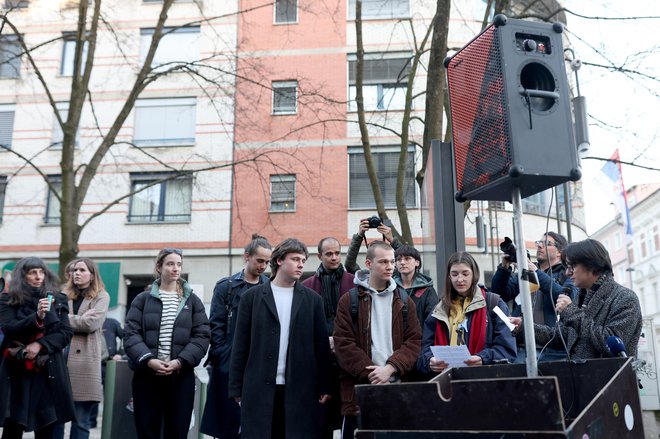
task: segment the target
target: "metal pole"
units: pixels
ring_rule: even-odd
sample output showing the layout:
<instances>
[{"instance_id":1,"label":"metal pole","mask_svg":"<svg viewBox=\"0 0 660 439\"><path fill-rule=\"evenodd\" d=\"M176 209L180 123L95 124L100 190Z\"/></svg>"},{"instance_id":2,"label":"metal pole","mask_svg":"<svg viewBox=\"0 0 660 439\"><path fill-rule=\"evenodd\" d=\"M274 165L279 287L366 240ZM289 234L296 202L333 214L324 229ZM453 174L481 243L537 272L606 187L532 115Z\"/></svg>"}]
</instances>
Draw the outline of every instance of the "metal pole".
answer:
<instances>
[{"instance_id":1,"label":"metal pole","mask_svg":"<svg viewBox=\"0 0 660 439\"><path fill-rule=\"evenodd\" d=\"M513 214L513 223L515 234L516 256L518 263L518 276L521 301L523 316L523 323L525 338L527 373L527 377L537 377L538 375L535 338L531 295L528 281L522 278L523 272L527 267L527 259L525 243L523 232L522 201L520 188L514 187L512 192Z\"/></svg>"},{"instance_id":2,"label":"metal pole","mask_svg":"<svg viewBox=\"0 0 660 439\"><path fill-rule=\"evenodd\" d=\"M563 183L564 203L566 222L567 234L566 236L569 243L573 242L572 241L572 217L571 202L571 198L569 192L569 187L568 183Z\"/></svg>"}]
</instances>

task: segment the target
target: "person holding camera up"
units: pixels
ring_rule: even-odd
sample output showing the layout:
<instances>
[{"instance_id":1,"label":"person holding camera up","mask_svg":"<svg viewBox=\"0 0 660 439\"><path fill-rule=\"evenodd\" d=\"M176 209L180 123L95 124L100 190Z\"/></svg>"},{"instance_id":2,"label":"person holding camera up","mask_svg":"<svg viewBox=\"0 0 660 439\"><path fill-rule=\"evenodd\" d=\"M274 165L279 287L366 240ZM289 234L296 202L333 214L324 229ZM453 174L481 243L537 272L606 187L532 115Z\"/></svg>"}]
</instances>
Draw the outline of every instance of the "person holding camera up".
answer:
<instances>
[{"instance_id":1,"label":"person holding camera up","mask_svg":"<svg viewBox=\"0 0 660 439\"><path fill-rule=\"evenodd\" d=\"M361 268L357 263L357 258L362 242L366 240L365 234L370 229L376 229L382 236L384 241L390 245L395 250L403 244L400 241L394 238L390 227L383 222L382 219L375 215L368 218L364 218L360 220L359 228L357 233L353 235L347 254L344 266L349 273L354 274Z\"/></svg>"},{"instance_id":2,"label":"person holding camera up","mask_svg":"<svg viewBox=\"0 0 660 439\"><path fill-rule=\"evenodd\" d=\"M559 295L568 293L574 301L577 291L562 262L561 252L568 244L565 237L555 232L549 231L536 242L536 256L538 263L538 267L528 259L527 264L527 271L535 273L538 279L538 291L532 292L533 318L535 323L555 328L557 324L557 318L555 308ZM506 301L514 301L512 316L518 317L522 315L518 275L512 275L512 268L515 263L515 247L510 241L502 249L504 253L502 261L492 279L491 290ZM567 359L565 349L556 349L538 344L537 349L538 361L551 361ZM527 360L524 344L524 339L521 335L518 339L518 354L516 362L523 363Z\"/></svg>"}]
</instances>

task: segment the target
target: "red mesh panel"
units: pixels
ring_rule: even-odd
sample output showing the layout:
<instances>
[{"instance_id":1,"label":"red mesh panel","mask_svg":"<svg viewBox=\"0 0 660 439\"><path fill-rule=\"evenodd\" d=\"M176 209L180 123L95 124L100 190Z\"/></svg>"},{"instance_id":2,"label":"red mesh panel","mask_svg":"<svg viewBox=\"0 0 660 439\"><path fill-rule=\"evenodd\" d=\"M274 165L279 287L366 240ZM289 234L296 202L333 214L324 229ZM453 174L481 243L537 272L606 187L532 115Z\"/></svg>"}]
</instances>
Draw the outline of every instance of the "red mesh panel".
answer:
<instances>
[{"instance_id":1,"label":"red mesh panel","mask_svg":"<svg viewBox=\"0 0 660 439\"><path fill-rule=\"evenodd\" d=\"M452 125L453 144L456 166L457 189L465 194L473 190L507 175L511 165L510 138L506 112L506 103L501 55L497 35L497 28L491 25L452 58L447 68Z\"/></svg>"}]
</instances>

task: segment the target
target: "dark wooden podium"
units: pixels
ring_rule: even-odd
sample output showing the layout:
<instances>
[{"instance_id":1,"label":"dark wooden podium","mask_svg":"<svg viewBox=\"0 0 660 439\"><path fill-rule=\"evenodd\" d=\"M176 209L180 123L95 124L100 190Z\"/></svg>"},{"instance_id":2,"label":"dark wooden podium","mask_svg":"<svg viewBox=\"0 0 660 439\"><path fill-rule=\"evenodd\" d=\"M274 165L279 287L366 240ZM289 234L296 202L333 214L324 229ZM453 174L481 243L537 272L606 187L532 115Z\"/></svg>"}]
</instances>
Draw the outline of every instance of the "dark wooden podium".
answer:
<instances>
[{"instance_id":1,"label":"dark wooden podium","mask_svg":"<svg viewBox=\"0 0 660 439\"><path fill-rule=\"evenodd\" d=\"M429 382L382 385L361 385L356 387L357 401L360 408L360 427L356 433L356 438L398 438L572 438L579 439L644 438L641 409L636 375L631 366L632 359L614 358L583 361L567 361L539 363L539 377L527 378L525 364L457 368L447 370Z\"/></svg>"}]
</instances>

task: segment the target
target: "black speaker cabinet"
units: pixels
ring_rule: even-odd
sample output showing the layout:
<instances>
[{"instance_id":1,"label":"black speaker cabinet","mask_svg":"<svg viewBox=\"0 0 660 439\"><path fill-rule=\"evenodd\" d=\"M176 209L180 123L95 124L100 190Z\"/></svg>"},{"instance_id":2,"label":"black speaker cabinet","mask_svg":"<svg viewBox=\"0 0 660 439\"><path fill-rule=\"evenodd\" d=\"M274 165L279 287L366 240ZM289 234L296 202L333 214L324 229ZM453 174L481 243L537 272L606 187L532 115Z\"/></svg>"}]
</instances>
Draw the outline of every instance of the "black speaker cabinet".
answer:
<instances>
[{"instance_id":1,"label":"black speaker cabinet","mask_svg":"<svg viewBox=\"0 0 660 439\"><path fill-rule=\"evenodd\" d=\"M456 198L460 202L466 199L511 201L512 188L519 187L523 198L568 181L577 181L581 176L572 124L568 83L564 63L561 25L510 19L498 14L491 25L455 54L444 61L447 71L457 189Z\"/></svg>"}]
</instances>

